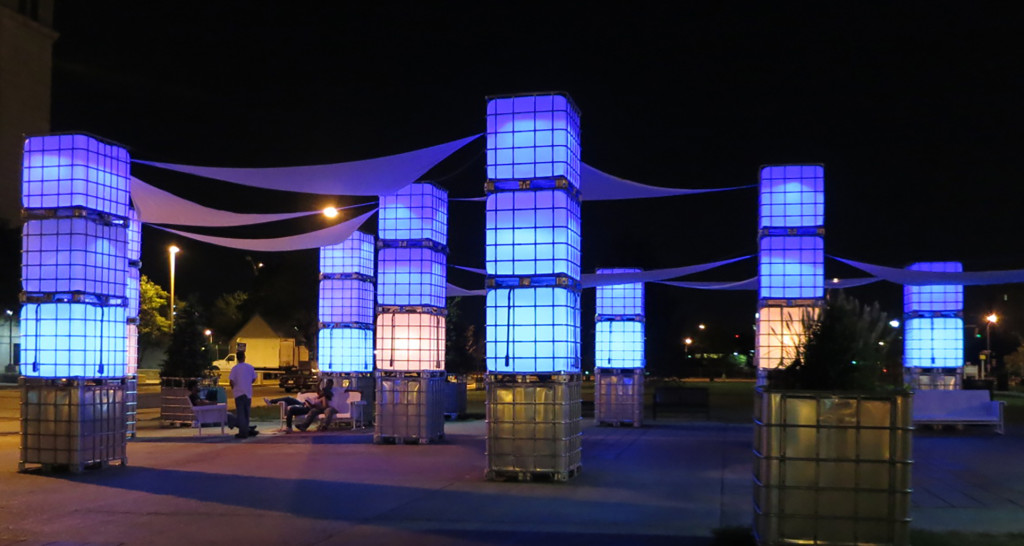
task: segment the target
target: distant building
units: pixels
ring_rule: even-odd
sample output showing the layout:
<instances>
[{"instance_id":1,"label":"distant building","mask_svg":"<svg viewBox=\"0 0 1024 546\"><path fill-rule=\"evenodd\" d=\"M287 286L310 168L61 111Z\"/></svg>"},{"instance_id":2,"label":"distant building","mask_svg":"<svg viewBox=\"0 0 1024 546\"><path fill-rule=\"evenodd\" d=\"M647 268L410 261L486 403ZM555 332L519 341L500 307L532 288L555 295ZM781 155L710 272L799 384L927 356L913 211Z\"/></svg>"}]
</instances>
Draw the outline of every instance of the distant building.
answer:
<instances>
[{"instance_id":1,"label":"distant building","mask_svg":"<svg viewBox=\"0 0 1024 546\"><path fill-rule=\"evenodd\" d=\"M0 0L0 218L7 220L13 226L20 226L20 191L22 147L24 134L42 134L50 131L52 58L53 44L59 35L53 29L54 0Z\"/></svg>"},{"instance_id":2,"label":"distant building","mask_svg":"<svg viewBox=\"0 0 1024 546\"><path fill-rule=\"evenodd\" d=\"M236 354L238 343L245 343L247 356L246 360L256 367L265 368L278 368L298 366L309 362L309 353L304 344L304 340L299 332L281 325L272 325L260 315L256 314L239 330L229 343L229 351Z\"/></svg>"}]
</instances>

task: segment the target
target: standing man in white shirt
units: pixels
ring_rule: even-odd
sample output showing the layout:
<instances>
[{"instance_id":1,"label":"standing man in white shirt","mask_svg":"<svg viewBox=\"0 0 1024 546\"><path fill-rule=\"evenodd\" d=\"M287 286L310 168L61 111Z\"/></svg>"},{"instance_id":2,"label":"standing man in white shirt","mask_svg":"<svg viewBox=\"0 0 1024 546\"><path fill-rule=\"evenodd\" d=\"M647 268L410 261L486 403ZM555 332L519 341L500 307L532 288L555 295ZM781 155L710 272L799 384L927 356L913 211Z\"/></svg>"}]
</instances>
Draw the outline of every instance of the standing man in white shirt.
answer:
<instances>
[{"instance_id":1,"label":"standing man in white shirt","mask_svg":"<svg viewBox=\"0 0 1024 546\"><path fill-rule=\"evenodd\" d=\"M253 366L245 361L245 352L240 349L237 353L237 363L232 369L229 375L229 381L235 401L238 432L236 438L244 439L251 435L257 435L257 431L251 431L249 426L251 403L253 395L253 385L257 376Z\"/></svg>"}]
</instances>

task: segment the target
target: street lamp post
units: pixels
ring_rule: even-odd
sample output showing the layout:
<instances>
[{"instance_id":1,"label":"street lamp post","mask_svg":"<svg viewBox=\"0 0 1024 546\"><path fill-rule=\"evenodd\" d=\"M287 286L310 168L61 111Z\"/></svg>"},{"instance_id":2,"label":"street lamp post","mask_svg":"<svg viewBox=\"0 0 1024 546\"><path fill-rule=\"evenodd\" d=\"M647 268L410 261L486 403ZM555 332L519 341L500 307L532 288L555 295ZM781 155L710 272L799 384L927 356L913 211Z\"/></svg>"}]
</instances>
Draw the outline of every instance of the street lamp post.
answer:
<instances>
[{"instance_id":1,"label":"street lamp post","mask_svg":"<svg viewBox=\"0 0 1024 546\"><path fill-rule=\"evenodd\" d=\"M14 364L13 353L13 311L9 310L5 310L7 318L8 324L8 333L9 355L9 364Z\"/></svg>"},{"instance_id":2,"label":"street lamp post","mask_svg":"<svg viewBox=\"0 0 1024 546\"><path fill-rule=\"evenodd\" d=\"M982 379L984 377L985 367L992 365L991 338L991 326L997 323L999 318L996 313L993 312L985 317L986 321L986 361L981 366Z\"/></svg>"},{"instance_id":3,"label":"street lamp post","mask_svg":"<svg viewBox=\"0 0 1024 546\"><path fill-rule=\"evenodd\" d=\"M175 303L175 275L176 255L180 250L180 248L172 244L168 249L169 254L170 274L170 297L169 310L170 328L172 332L174 327Z\"/></svg>"},{"instance_id":4,"label":"street lamp post","mask_svg":"<svg viewBox=\"0 0 1024 546\"><path fill-rule=\"evenodd\" d=\"M688 337L684 339L684 355L687 359L688 357L688 353L690 345L692 345L693 341L693 339L689 337Z\"/></svg>"}]
</instances>

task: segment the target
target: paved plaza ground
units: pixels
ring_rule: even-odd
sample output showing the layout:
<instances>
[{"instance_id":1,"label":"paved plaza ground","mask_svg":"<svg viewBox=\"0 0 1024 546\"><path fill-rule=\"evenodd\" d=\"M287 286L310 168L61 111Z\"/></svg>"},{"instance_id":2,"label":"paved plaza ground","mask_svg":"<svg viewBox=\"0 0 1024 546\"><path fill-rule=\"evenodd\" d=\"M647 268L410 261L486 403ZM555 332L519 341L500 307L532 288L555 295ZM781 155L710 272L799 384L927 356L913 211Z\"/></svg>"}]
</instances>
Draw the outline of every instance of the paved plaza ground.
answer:
<instances>
[{"instance_id":1,"label":"paved plaza ground","mask_svg":"<svg viewBox=\"0 0 1024 546\"><path fill-rule=\"evenodd\" d=\"M643 427L596 427L585 419L582 474L567 483L503 483L484 480L484 423L481 419L447 422L445 442L433 445L373 445L371 430L294 434L276 433L277 422L260 422L261 436L242 441L206 430L200 438L193 430L160 428L157 410L142 410L139 438L128 443L129 465L76 474L17 473L19 437L15 414L0 412L0 544L353 544L709 544L712 529L751 524L751 427L748 423L713 421L703 416L676 416L649 422ZM918 529L1024 533L1024 426L1010 425L1004 437L985 430L915 432L913 483L913 527ZM0 396L11 397L17 389L0 389Z\"/></svg>"}]
</instances>

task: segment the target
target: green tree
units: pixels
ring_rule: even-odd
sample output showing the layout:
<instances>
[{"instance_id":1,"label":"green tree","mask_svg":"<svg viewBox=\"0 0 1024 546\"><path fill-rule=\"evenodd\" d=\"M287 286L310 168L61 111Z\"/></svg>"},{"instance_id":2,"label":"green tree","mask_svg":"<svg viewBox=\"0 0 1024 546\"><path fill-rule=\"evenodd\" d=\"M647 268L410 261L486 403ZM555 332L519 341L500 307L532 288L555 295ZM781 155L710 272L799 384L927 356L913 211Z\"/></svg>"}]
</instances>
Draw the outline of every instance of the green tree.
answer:
<instances>
[{"instance_id":1,"label":"green tree","mask_svg":"<svg viewBox=\"0 0 1024 546\"><path fill-rule=\"evenodd\" d=\"M223 294L216 299L209 313L209 325L218 339L226 339L234 335L240 329L251 313L248 309L249 295L242 290L230 293Z\"/></svg>"},{"instance_id":2,"label":"green tree","mask_svg":"<svg viewBox=\"0 0 1024 546\"><path fill-rule=\"evenodd\" d=\"M166 357L161 369L161 375L165 377L200 377L210 364L210 354L207 348L204 332L202 313L195 298L191 296L185 303L178 307L175 318L174 328Z\"/></svg>"},{"instance_id":3,"label":"green tree","mask_svg":"<svg viewBox=\"0 0 1024 546\"><path fill-rule=\"evenodd\" d=\"M139 336L138 341L140 361L147 350L166 345L171 331L171 324L168 318L168 310L169 294L145 275L141 275L140 282Z\"/></svg>"}]
</instances>

